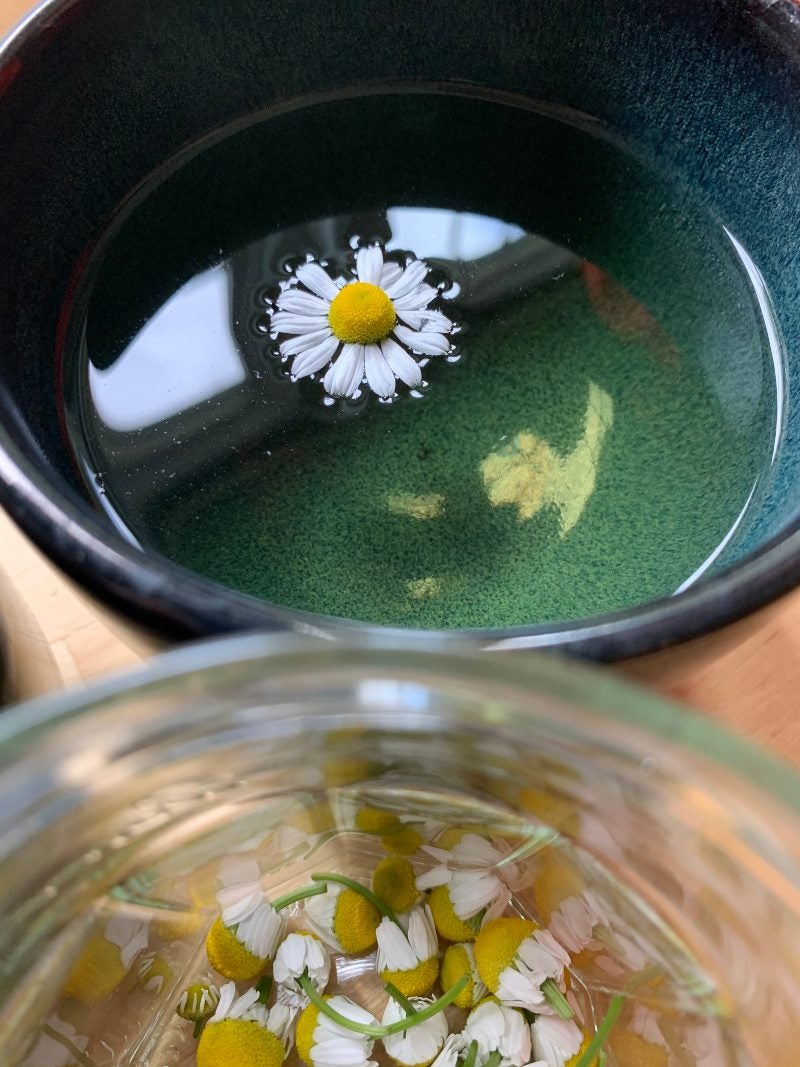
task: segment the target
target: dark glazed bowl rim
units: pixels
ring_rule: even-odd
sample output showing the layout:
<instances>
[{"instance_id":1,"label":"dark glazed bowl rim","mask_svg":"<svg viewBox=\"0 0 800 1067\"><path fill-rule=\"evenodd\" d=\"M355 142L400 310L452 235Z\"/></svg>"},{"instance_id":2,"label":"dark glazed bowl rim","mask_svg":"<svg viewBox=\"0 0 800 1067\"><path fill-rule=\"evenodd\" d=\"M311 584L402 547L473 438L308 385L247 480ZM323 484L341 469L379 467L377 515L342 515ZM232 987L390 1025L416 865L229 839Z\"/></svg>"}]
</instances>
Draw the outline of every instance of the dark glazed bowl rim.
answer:
<instances>
[{"instance_id":1,"label":"dark glazed bowl rim","mask_svg":"<svg viewBox=\"0 0 800 1067\"><path fill-rule=\"evenodd\" d=\"M442 631L394 629L286 609L228 589L161 557L145 555L101 523L88 502L82 507L46 483L0 425L0 502L20 527L65 573L103 602L132 621L172 639L247 630L276 630L334 640L357 636L367 644L391 639L395 644L441 649L466 643L490 651L550 648L588 658L610 661L647 653L702 635L737 620L792 589L800 580L800 520L741 562L682 593L609 614L554 624L476 630ZM742 0L784 47L800 53L800 9L794 0ZM14 57L18 49L77 0L43 0L0 45L0 67Z\"/></svg>"}]
</instances>

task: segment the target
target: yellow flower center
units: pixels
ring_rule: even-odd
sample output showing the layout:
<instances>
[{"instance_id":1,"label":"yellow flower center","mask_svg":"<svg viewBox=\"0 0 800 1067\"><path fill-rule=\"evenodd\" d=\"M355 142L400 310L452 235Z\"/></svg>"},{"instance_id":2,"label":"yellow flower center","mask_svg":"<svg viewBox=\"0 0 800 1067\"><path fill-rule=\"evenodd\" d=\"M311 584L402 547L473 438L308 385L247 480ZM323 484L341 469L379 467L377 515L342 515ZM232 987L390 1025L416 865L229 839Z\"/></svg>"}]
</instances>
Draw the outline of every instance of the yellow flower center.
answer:
<instances>
[{"instance_id":1,"label":"yellow flower center","mask_svg":"<svg viewBox=\"0 0 800 1067\"><path fill-rule=\"evenodd\" d=\"M345 953L356 954L370 950L376 946L376 931L381 919L381 915L371 902L355 891L345 887L338 896L332 926L333 932Z\"/></svg>"},{"instance_id":2,"label":"yellow flower center","mask_svg":"<svg viewBox=\"0 0 800 1067\"><path fill-rule=\"evenodd\" d=\"M75 964L63 988L63 994L86 1004L94 1004L108 997L125 976L125 970L121 961L119 947L106 939L103 932L95 931Z\"/></svg>"},{"instance_id":3,"label":"yellow flower center","mask_svg":"<svg viewBox=\"0 0 800 1067\"><path fill-rule=\"evenodd\" d=\"M314 1046L314 1033L316 1029L319 1013L319 1009L312 1004L308 1004L298 1018L295 1033L295 1045L299 1056L309 1067L313 1066L312 1053Z\"/></svg>"},{"instance_id":4,"label":"yellow flower center","mask_svg":"<svg viewBox=\"0 0 800 1067\"><path fill-rule=\"evenodd\" d=\"M422 996L428 994L433 987L438 977L439 969L438 958L434 956L419 963L412 969L401 971L384 970L380 972L381 979L385 982L391 982L405 997Z\"/></svg>"},{"instance_id":5,"label":"yellow flower center","mask_svg":"<svg viewBox=\"0 0 800 1067\"><path fill-rule=\"evenodd\" d=\"M463 1009L469 1009L473 1007L474 991L474 981L472 977L472 968L467 951L463 944L452 944L446 949L442 959L440 974L440 980L443 992L447 992L465 975L469 981L455 999L455 1005Z\"/></svg>"},{"instance_id":6,"label":"yellow flower center","mask_svg":"<svg viewBox=\"0 0 800 1067\"><path fill-rule=\"evenodd\" d=\"M249 952L246 947L239 942L234 932L226 927L218 917L212 925L206 939L206 949L209 962L218 973L229 979L236 981L249 981L261 975L267 967L268 961L260 958Z\"/></svg>"},{"instance_id":7,"label":"yellow flower center","mask_svg":"<svg viewBox=\"0 0 800 1067\"><path fill-rule=\"evenodd\" d=\"M386 337L394 326L396 319L395 310L391 300L383 290L374 284L363 282L354 282L345 286L332 301L328 314L328 321L335 335L343 342L367 344L376 342Z\"/></svg>"},{"instance_id":8,"label":"yellow flower center","mask_svg":"<svg viewBox=\"0 0 800 1067\"><path fill-rule=\"evenodd\" d=\"M280 1067L286 1057L285 1047L275 1035L255 1021L238 1019L225 1019L217 1023L211 1023L206 1026L199 1040L196 1052L197 1067Z\"/></svg>"},{"instance_id":9,"label":"yellow flower center","mask_svg":"<svg viewBox=\"0 0 800 1067\"><path fill-rule=\"evenodd\" d=\"M423 842L423 836L411 825L401 823L401 829L384 834L381 838L381 844L387 852L402 855L412 855L419 849Z\"/></svg>"},{"instance_id":10,"label":"yellow flower center","mask_svg":"<svg viewBox=\"0 0 800 1067\"><path fill-rule=\"evenodd\" d=\"M512 964L521 943L537 929L537 923L521 918L502 917L486 923L482 928L475 942L474 952L477 968L481 978L490 991L496 992L499 985L500 975L504 969Z\"/></svg>"},{"instance_id":11,"label":"yellow flower center","mask_svg":"<svg viewBox=\"0 0 800 1067\"><path fill-rule=\"evenodd\" d=\"M419 896L413 867L403 856L388 856L379 862L373 874L372 884L373 892L397 912L407 912L414 906Z\"/></svg>"}]
</instances>

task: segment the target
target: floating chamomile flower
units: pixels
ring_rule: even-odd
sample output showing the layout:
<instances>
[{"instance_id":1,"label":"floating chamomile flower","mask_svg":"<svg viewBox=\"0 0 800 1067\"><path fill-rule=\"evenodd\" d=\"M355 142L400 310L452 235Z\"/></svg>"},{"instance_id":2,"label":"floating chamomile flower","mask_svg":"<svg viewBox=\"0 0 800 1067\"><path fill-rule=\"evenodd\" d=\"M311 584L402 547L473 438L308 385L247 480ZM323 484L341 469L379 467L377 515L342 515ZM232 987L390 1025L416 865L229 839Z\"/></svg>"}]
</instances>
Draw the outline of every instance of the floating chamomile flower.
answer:
<instances>
[{"instance_id":1,"label":"floating chamomile flower","mask_svg":"<svg viewBox=\"0 0 800 1067\"><path fill-rule=\"evenodd\" d=\"M444 1012L439 1012L417 1026L383 1038L383 1045L388 1056L402 1067L428 1067L441 1051L448 1035L448 1025ZM382 1018L382 1024L387 1026L395 1023L407 1017L407 1011L393 999L389 999ZM415 1010L422 1010L432 1003L432 999L414 998L407 1003Z\"/></svg>"},{"instance_id":2,"label":"floating chamomile flower","mask_svg":"<svg viewBox=\"0 0 800 1067\"><path fill-rule=\"evenodd\" d=\"M369 1058L374 1046L374 1039L368 1036L349 1029L326 1016L313 1004L309 1004L298 1018L295 1035L296 1048L301 1059L310 1067L377 1067L377 1063ZM367 1011L344 996L324 998L329 1006L341 1015L359 1025L377 1025L377 1020Z\"/></svg>"},{"instance_id":3,"label":"floating chamomile flower","mask_svg":"<svg viewBox=\"0 0 800 1067\"><path fill-rule=\"evenodd\" d=\"M221 988L219 1002L215 1012L204 1028L197 1045L196 1060L197 1067L278 1067L285 1061L291 1043L290 1036L294 1013L284 1005L276 1005L271 1009L260 1003L258 989L251 989L237 998L235 983L229 982Z\"/></svg>"},{"instance_id":4,"label":"floating chamomile flower","mask_svg":"<svg viewBox=\"0 0 800 1067\"><path fill-rule=\"evenodd\" d=\"M441 961L440 980L443 991L446 992L455 985L464 975L469 980L454 1002L458 1007L469 1009L478 1004L487 994L487 989L478 972L472 944L466 943L451 944L446 950Z\"/></svg>"},{"instance_id":5,"label":"floating chamomile flower","mask_svg":"<svg viewBox=\"0 0 800 1067\"><path fill-rule=\"evenodd\" d=\"M354 954L372 950L376 944L376 931L381 919L381 913L375 905L354 889L337 883L329 883L324 895L311 898L305 903L305 916L312 929L336 951Z\"/></svg>"},{"instance_id":6,"label":"floating chamomile flower","mask_svg":"<svg viewBox=\"0 0 800 1067\"><path fill-rule=\"evenodd\" d=\"M285 932L286 924L284 919L268 900L259 884L237 885L219 892L217 897L223 912L212 925L206 939L206 949L209 962L217 972L234 981L247 981L259 976L273 957Z\"/></svg>"},{"instance_id":7,"label":"floating chamomile flower","mask_svg":"<svg viewBox=\"0 0 800 1067\"><path fill-rule=\"evenodd\" d=\"M386 857L378 863L373 874L372 883L373 892L384 901L397 913L403 913L411 910L419 901L421 897L412 864L400 855Z\"/></svg>"},{"instance_id":8,"label":"floating chamomile flower","mask_svg":"<svg viewBox=\"0 0 800 1067\"><path fill-rule=\"evenodd\" d=\"M273 965L273 975L276 982L291 989L295 987L298 979L306 973L317 992L324 992L329 980L331 967L330 956L325 946L316 934L304 932L289 934L277 950Z\"/></svg>"},{"instance_id":9,"label":"floating chamomile flower","mask_svg":"<svg viewBox=\"0 0 800 1067\"><path fill-rule=\"evenodd\" d=\"M172 979L172 972L167 962L162 955L151 950L142 954L137 963L139 984L143 991L154 994L160 994L166 982Z\"/></svg>"},{"instance_id":10,"label":"floating chamomile flower","mask_svg":"<svg viewBox=\"0 0 800 1067\"><path fill-rule=\"evenodd\" d=\"M477 925L470 920L479 919L490 920L501 915L511 897L510 884L517 878L517 871L513 864L502 865L510 851L491 843L477 833L465 833L450 850L428 845L423 849L437 860L437 864L418 878L419 889L434 889L431 898L431 907L439 934L449 940L462 941L474 939Z\"/></svg>"},{"instance_id":11,"label":"floating chamomile flower","mask_svg":"<svg viewBox=\"0 0 800 1067\"><path fill-rule=\"evenodd\" d=\"M467 1047L475 1040L477 1044L476 1067L480 1067L490 1058L502 1067L522 1067L530 1061L531 1039L530 1027L521 1011L501 1004L493 1000L486 1000L470 1013L461 1036Z\"/></svg>"},{"instance_id":12,"label":"floating chamomile flower","mask_svg":"<svg viewBox=\"0 0 800 1067\"><path fill-rule=\"evenodd\" d=\"M571 1067L588 1044L588 1040L581 1031L574 1021L551 1016L538 1016L531 1026L532 1045L537 1067L540 1062L543 1067Z\"/></svg>"},{"instance_id":13,"label":"floating chamomile flower","mask_svg":"<svg viewBox=\"0 0 800 1067\"><path fill-rule=\"evenodd\" d=\"M551 1002L560 1005L556 1010L570 1012L555 982L563 979L565 969L570 963L569 956L548 931L539 930L533 921L514 917L495 919L483 926L475 942L475 957L480 975L487 987L506 1005L519 1007L538 1012L552 1013Z\"/></svg>"},{"instance_id":14,"label":"floating chamomile flower","mask_svg":"<svg viewBox=\"0 0 800 1067\"><path fill-rule=\"evenodd\" d=\"M271 332L279 341L279 351L284 358L292 358L291 373L294 380L326 370L323 381L325 392L334 397L355 397L364 379L372 392L385 399L395 395L397 379L414 389L423 382L420 367L412 353L427 357L449 354L454 325L445 315L429 306L439 292L425 281L430 269L422 260L413 260L404 265L385 259L381 247L374 245L357 249L354 275L334 280L318 262L307 262L299 266L277 297L271 319Z\"/></svg>"},{"instance_id":15,"label":"floating chamomile flower","mask_svg":"<svg viewBox=\"0 0 800 1067\"><path fill-rule=\"evenodd\" d=\"M431 990L438 976L438 942L430 911L427 905L415 907L408 919L408 934L398 924L387 917L383 918L377 930L378 951L377 956L377 967L382 979L391 983L405 996L423 996Z\"/></svg>"}]
</instances>

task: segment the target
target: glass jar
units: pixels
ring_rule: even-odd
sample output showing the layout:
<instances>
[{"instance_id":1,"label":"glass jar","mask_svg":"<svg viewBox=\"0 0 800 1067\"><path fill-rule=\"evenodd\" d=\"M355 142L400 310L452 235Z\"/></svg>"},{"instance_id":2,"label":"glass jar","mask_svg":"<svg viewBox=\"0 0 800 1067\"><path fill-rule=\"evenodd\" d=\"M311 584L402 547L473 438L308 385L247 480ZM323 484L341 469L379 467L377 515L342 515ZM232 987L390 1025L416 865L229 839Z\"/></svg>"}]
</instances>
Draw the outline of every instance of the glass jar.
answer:
<instances>
[{"instance_id":1,"label":"glass jar","mask_svg":"<svg viewBox=\"0 0 800 1067\"><path fill-rule=\"evenodd\" d=\"M305 883L322 866L365 879L380 856L404 856L418 869L440 861L466 831L495 843L518 874L511 906L554 930L568 900L593 899L598 915L569 990L590 1036L613 996L622 997L622 1012L607 1046L609 1066L656 1065L786 1067L796 1063L800 1023L800 783L795 773L712 725L586 668L549 659L483 657L295 643L255 635L196 645L157 659L138 674L12 710L0 718L0 1061L7 1067L65 1067L108 1064L165 1067L194 1063L192 1028L173 1014L183 988L208 970L203 938L218 912L216 893L243 866L256 872L270 895ZM339 983L380 1015L365 956L336 963Z\"/></svg>"}]
</instances>

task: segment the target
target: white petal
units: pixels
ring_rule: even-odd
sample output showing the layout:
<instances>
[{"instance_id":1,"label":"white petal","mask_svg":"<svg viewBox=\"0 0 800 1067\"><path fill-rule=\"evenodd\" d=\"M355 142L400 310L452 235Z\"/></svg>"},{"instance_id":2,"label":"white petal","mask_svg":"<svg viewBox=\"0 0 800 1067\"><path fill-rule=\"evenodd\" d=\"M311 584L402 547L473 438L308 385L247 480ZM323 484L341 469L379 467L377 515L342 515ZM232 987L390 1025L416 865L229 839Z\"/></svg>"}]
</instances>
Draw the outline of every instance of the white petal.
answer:
<instances>
[{"instance_id":1,"label":"white petal","mask_svg":"<svg viewBox=\"0 0 800 1067\"><path fill-rule=\"evenodd\" d=\"M279 346L281 353L286 356L296 355L314 347L320 343L333 336L331 330L325 328L302 335L293 337L288 340L281 342Z\"/></svg>"},{"instance_id":2,"label":"white petal","mask_svg":"<svg viewBox=\"0 0 800 1067\"><path fill-rule=\"evenodd\" d=\"M408 939L400 928L388 918L384 917L378 927L376 933L378 948L376 965L379 972L385 970L410 970L416 967L420 961L411 946Z\"/></svg>"},{"instance_id":3,"label":"white petal","mask_svg":"<svg viewBox=\"0 0 800 1067\"><path fill-rule=\"evenodd\" d=\"M356 1022L366 1025L377 1025L377 1020L370 1012L348 998L341 995L331 996L328 1002L330 1007L350 1020ZM353 1036L353 1031L347 1031L348 1035Z\"/></svg>"},{"instance_id":4,"label":"white petal","mask_svg":"<svg viewBox=\"0 0 800 1067\"><path fill-rule=\"evenodd\" d=\"M448 1026L445 1015L441 1012L412 1029L389 1036L382 1040L387 1053L399 1063L412 1065L429 1062L435 1058L442 1048L448 1033ZM381 1021L385 1026L405 1018L405 1012L390 998ZM412 998L411 1002L416 1009L423 1009L430 1003L422 998Z\"/></svg>"},{"instance_id":5,"label":"white petal","mask_svg":"<svg viewBox=\"0 0 800 1067\"><path fill-rule=\"evenodd\" d=\"M464 1043L461 1035L450 1035L445 1042L443 1049L431 1065L431 1067L456 1067L457 1062L464 1048Z\"/></svg>"},{"instance_id":6,"label":"white petal","mask_svg":"<svg viewBox=\"0 0 800 1067\"><path fill-rule=\"evenodd\" d=\"M319 316L327 314L330 307L330 301L322 299L311 294L294 289L290 289L281 294L277 301L278 308L282 311Z\"/></svg>"},{"instance_id":7,"label":"white petal","mask_svg":"<svg viewBox=\"0 0 800 1067\"><path fill-rule=\"evenodd\" d=\"M440 312L427 308L413 310L403 309L396 307L397 316L412 329L445 333L451 332L454 324Z\"/></svg>"},{"instance_id":8,"label":"white petal","mask_svg":"<svg viewBox=\"0 0 800 1067\"><path fill-rule=\"evenodd\" d=\"M231 981L224 984L220 990L220 998L215 1013L211 1018L210 1022L217 1022L227 1017L229 1011L236 997L236 987L235 983Z\"/></svg>"},{"instance_id":9,"label":"white petal","mask_svg":"<svg viewBox=\"0 0 800 1067\"><path fill-rule=\"evenodd\" d=\"M441 885L449 883L451 876L450 870L445 865L439 865L431 868L416 878L417 886L420 890L426 890ZM400 349L403 355L410 359L402 349ZM414 367L419 370L415 362Z\"/></svg>"},{"instance_id":10,"label":"white petal","mask_svg":"<svg viewBox=\"0 0 800 1067\"><path fill-rule=\"evenodd\" d=\"M259 1000L259 993L257 989L251 988L239 997L231 1007L228 1016L231 1018L242 1018L245 1013Z\"/></svg>"},{"instance_id":11,"label":"white petal","mask_svg":"<svg viewBox=\"0 0 800 1067\"><path fill-rule=\"evenodd\" d=\"M332 396L351 397L356 393L364 375L364 346L360 344L345 344L339 357L325 375L324 388Z\"/></svg>"},{"instance_id":12,"label":"white petal","mask_svg":"<svg viewBox=\"0 0 800 1067\"><path fill-rule=\"evenodd\" d=\"M316 331L329 325L327 316L313 316L280 311L273 314L270 321L274 333L294 335L303 334Z\"/></svg>"},{"instance_id":13,"label":"white petal","mask_svg":"<svg viewBox=\"0 0 800 1067\"><path fill-rule=\"evenodd\" d=\"M415 360L392 338L386 338L381 343L381 351L393 374L411 388L418 386L422 383L422 372Z\"/></svg>"},{"instance_id":14,"label":"white petal","mask_svg":"<svg viewBox=\"0 0 800 1067\"><path fill-rule=\"evenodd\" d=\"M533 1050L538 1059L542 1060L550 1067L561 1067L578 1052L582 1043L582 1033L573 1021L548 1016L537 1018L531 1026Z\"/></svg>"},{"instance_id":15,"label":"white petal","mask_svg":"<svg viewBox=\"0 0 800 1067\"><path fill-rule=\"evenodd\" d=\"M423 281L428 272L427 264L419 260L415 260L406 266L400 278L392 283L386 290L388 296L393 299L402 297L408 294Z\"/></svg>"},{"instance_id":16,"label":"white petal","mask_svg":"<svg viewBox=\"0 0 800 1067\"><path fill-rule=\"evenodd\" d=\"M505 1019L500 1005L491 1001L481 1005L473 1010L468 1017L463 1033L464 1038L467 1045L473 1041L477 1041L479 1057L483 1060L492 1052L498 1049L505 1025Z\"/></svg>"},{"instance_id":17,"label":"white petal","mask_svg":"<svg viewBox=\"0 0 800 1067\"><path fill-rule=\"evenodd\" d=\"M217 899L222 913L221 918L224 926L234 926L246 919L258 909L264 901L264 894L260 887L246 886L239 885L217 892Z\"/></svg>"},{"instance_id":18,"label":"white petal","mask_svg":"<svg viewBox=\"0 0 800 1067\"><path fill-rule=\"evenodd\" d=\"M356 260L356 271L360 281L376 285L380 285L383 266L383 253L378 245L358 249Z\"/></svg>"},{"instance_id":19,"label":"white petal","mask_svg":"<svg viewBox=\"0 0 800 1067\"><path fill-rule=\"evenodd\" d=\"M394 330L397 339L413 351L429 355L437 355L446 354L450 349L450 342L446 336L435 332L416 332L402 325L397 325Z\"/></svg>"},{"instance_id":20,"label":"white petal","mask_svg":"<svg viewBox=\"0 0 800 1067\"><path fill-rule=\"evenodd\" d=\"M408 940L419 961L429 959L437 953L438 941L429 906L425 905L415 908L411 913L409 921Z\"/></svg>"},{"instance_id":21,"label":"white petal","mask_svg":"<svg viewBox=\"0 0 800 1067\"><path fill-rule=\"evenodd\" d=\"M418 285L402 297L393 298L393 303L396 309L419 310L429 304L438 294L436 289L424 283Z\"/></svg>"},{"instance_id":22,"label":"white petal","mask_svg":"<svg viewBox=\"0 0 800 1067\"><path fill-rule=\"evenodd\" d=\"M384 290L400 278L402 274L402 269L399 264L391 261L386 261L383 267L380 284Z\"/></svg>"},{"instance_id":23,"label":"white petal","mask_svg":"<svg viewBox=\"0 0 800 1067\"><path fill-rule=\"evenodd\" d=\"M297 356L293 362L291 372L295 378L301 378L316 372L324 367L330 360L334 354L339 344L338 339L334 337L330 338L321 342L310 349Z\"/></svg>"},{"instance_id":24,"label":"white petal","mask_svg":"<svg viewBox=\"0 0 800 1067\"><path fill-rule=\"evenodd\" d=\"M490 868L496 866L507 854L507 850L500 850L480 835L471 832L466 834L458 841L453 850L453 857L457 863L467 866Z\"/></svg>"},{"instance_id":25,"label":"white petal","mask_svg":"<svg viewBox=\"0 0 800 1067\"><path fill-rule=\"evenodd\" d=\"M497 994L498 998L503 1004L514 1007L519 1007L538 1012L546 1002L544 995L541 991L539 982L511 967L507 967L500 974Z\"/></svg>"},{"instance_id":26,"label":"white petal","mask_svg":"<svg viewBox=\"0 0 800 1067\"><path fill-rule=\"evenodd\" d=\"M368 384L371 390L379 396L384 398L393 396L395 392L395 377L381 351L380 347L376 344L365 345L365 372Z\"/></svg>"},{"instance_id":27,"label":"white petal","mask_svg":"<svg viewBox=\"0 0 800 1067\"><path fill-rule=\"evenodd\" d=\"M470 870L456 869L452 874L450 886L450 898L457 916L465 921L482 911L501 898L507 901L510 895L509 891L503 882L493 874L485 870Z\"/></svg>"},{"instance_id":28,"label":"white petal","mask_svg":"<svg viewBox=\"0 0 800 1067\"><path fill-rule=\"evenodd\" d=\"M311 262L299 266L296 271L296 275L301 282L316 295L324 299L331 300L336 297L339 291L336 285L324 269L319 264Z\"/></svg>"}]
</instances>

